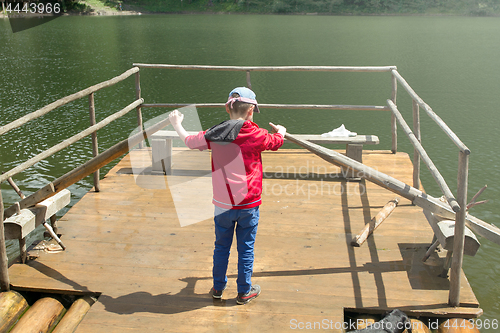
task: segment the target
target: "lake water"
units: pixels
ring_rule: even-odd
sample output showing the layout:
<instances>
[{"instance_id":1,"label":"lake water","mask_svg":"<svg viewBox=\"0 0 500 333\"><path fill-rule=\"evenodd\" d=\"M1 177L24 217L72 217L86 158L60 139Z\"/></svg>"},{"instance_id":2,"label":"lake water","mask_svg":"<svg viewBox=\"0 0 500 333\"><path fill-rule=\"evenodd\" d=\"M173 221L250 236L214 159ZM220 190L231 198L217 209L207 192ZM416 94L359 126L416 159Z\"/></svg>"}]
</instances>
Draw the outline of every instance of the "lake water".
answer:
<instances>
[{"instance_id":1,"label":"lake water","mask_svg":"<svg viewBox=\"0 0 500 333\"><path fill-rule=\"evenodd\" d=\"M60 98L120 74L136 63L151 63L264 66L305 65L377 66L394 65L416 91L447 123L472 151L470 158L469 198L486 183L489 187L481 197L490 201L471 210L473 215L500 227L500 160L497 127L500 123L500 18L442 17L371 17L236 15L146 15L130 17L62 17L36 27L12 34L8 20L0 20L0 60L2 64L0 86L0 126ZM252 84L260 103L355 104L383 105L390 96L390 75L385 73L266 73L252 73ZM239 85L245 85L244 73L159 70L143 69L141 73L142 94L147 103L162 102L224 102L228 91ZM0 170L7 170L88 126L88 99L81 99L2 137L0 145ZM376 149L391 149L389 112L367 111L291 111L265 110L254 119L263 126L270 121L285 125L291 133L324 133L343 124L349 129L358 133L379 135L381 143ZM480 238L482 246L475 258L464 258L464 269L484 311L483 319L500 320L500 285L494 282L500 273L500 246ZM90 158L90 139L86 139L13 178L27 195ZM422 113L423 144L455 193L458 150L429 118ZM134 80L130 80L96 93L96 113L99 120L131 103L135 97ZM132 113L98 132L101 151L127 136L137 123ZM226 118L223 110L205 109L199 112L203 127L208 127ZM411 101L400 86L398 96L398 106L411 125ZM73 204L92 186L90 176L71 187ZM441 194L426 169L422 171L422 181L427 192L436 197ZM7 207L19 199L5 182L1 191ZM412 147L399 129L399 150L412 153ZM144 109L145 121L163 113L166 109ZM9 254L14 256L16 244L9 243Z\"/></svg>"}]
</instances>

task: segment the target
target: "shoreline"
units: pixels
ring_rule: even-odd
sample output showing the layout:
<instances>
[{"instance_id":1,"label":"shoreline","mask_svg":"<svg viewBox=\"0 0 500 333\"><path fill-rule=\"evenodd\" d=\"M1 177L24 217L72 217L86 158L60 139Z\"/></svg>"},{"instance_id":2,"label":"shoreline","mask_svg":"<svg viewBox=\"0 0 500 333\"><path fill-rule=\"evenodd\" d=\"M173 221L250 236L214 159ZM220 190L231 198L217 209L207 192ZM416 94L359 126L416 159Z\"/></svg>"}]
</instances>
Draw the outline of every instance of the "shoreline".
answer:
<instances>
[{"instance_id":1,"label":"shoreline","mask_svg":"<svg viewBox=\"0 0 500 333\"><path fill-rule=\"evenodd\" d=\"M60 15L40 14L27 15L22 14L7 15L0 11L0 19L17 18L37 18L48 17L71 16L131 16L135 15L139 16L144 15L267 15L290 16L382 16L418 16L441 17L495 17L500 17L500 14L484 16L447 13L333 13L311 12L281 13L232 12L214 11L192 11L158 12L136 11L112 11L101 10L93 12L68 12Z\"/></svg>"}]
</instances>

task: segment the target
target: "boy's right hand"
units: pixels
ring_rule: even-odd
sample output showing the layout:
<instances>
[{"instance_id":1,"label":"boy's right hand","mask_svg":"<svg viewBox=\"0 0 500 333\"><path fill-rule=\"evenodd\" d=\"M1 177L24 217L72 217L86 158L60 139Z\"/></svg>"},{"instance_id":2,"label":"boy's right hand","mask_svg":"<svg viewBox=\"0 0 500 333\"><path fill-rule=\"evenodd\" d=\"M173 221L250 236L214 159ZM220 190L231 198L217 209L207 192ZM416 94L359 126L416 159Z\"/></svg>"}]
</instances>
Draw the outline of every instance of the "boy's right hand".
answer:
<instances>
[{"instance_id":1,"label":"boy's right hand","mask_svg":"<svg viewBox=\"0 0 500 333\"><path fill-rule=\"evenodd\" d=\"M182 113L177 110L173 110L169 115L169 119L171 124L175 127L181 124L183 120L184 116Z\"/></svg>"},{"instance_id":2,"label":"boy's right hand","mask_svg":"<svg viewBox=\"0 0 500 333\"><path fill-rule=\"evenodd\" d=\"M285 127L281 125L276 125L270 122L269 124L273 130L273 133L278 133L285 137L287 131Z\"/></svg>"}]
</instances>

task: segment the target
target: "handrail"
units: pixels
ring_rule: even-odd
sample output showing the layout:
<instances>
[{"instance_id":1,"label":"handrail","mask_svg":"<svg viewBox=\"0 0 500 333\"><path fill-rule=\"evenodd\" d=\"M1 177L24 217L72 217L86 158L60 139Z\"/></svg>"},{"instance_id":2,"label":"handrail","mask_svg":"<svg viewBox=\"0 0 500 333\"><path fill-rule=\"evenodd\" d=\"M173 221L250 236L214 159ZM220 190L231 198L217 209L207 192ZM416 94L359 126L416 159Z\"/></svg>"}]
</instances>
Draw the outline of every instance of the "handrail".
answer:
<instances>
[{"instance_id":1,"label":"handrail","mask_svg":"<svg viewBox=\"0 0 500 333\"><path fill-rule=\"evenodd\" d=\"M39 202L44 200L58 192L66 188L94 172L127 152L130 148L135 146L154 133L169 125L171 121L167 118L143 130L118 143L79 166L53 181L44 187L15 204L4 210L4 215L6 219L16 213L17 206L21 209L31 206Z\"/></svg>"},{"instance_id":2,"label":"handrail","mask_svg":"<svg viewBox=\"0 0 500 333\"><path fill-rule=\"evenodd\" d=\"M266 108L277 109L281 108L292 109L318 109L341 110L352 110L375 111L390 111L389 107L385 106L354 105L323 105L301 104L267 104L259 103L259 108ZM226 105L223 103L156 103L152 104L142 104L141 107L172 107L176 108L180 107L191 106L206 108L217 107L223 107Z\"/></svg>"},{"instance_id":3,"label":"handrail","mask_svg":"<svg viewBox=\"0 0 500 333\"><path fill-rule=\"evenodd\" d=\"M387 100L387 102L392 111L395 116L397 121L403 129L408 138L414 147L418 152L420 156L428 168L431 174L447 199L448 202L454 211L457 212L460 210L460 206L454 196L446 182L441 174L435 165L432 161L423 147L411 130L394 103L390 100Z\"/></svg>"},{"instance_id":4,"label":"handrail","mask_svg":"<svg viewBox=\"0 0 500 333\"><path fill-rule=\"evenodd\" d=\"M199 65L183 65L161 64L153 64L135 63L132 65L142 68L152 68L175 69L204 70L238 71L313 71L336 72L389 72L397 69L397 66L221 66Z\"/></svg>"},{"instance_id":5,"label":"handrail","mask_svg":"<svg viewBox=\"0 0 500 333\"><path fill-rule=\"evenodd\" d=\"M438 126L442 129L461 151L468 155L470 154L470 150L458 137L438 115L433 111L431 107L427 104L420 98L406 81L399 73L397 70L392 70L392 73L395 77L405 89L412 98L414 100L426 111L430 118L434 120Z\"/></svg>"},{"instance_id":6,"label":"handrail","mask_svg":"<svg viewBox=\"0 0 500 333\"><path fill-rule=\"evenodd\" d=\"M0 127L0 136L8 132L9 131L19 127L30 121L42 116L55 109L70 102L74 101L106 87L111 86L125 79L131 75L139 71L139 67L133 67L120 75L112 79L108 80L87 88L71 95L69 95L49 104L38 110L28 114L10 123Z\"/></svg>"},{"instance_id":7,"label":"handrail","mask_svg":"<svg viewBox=\"0 0 500 333\"><path fill-rule=\"evenodd\" d=\"M25 170L35 164L49 157L72 144L93 133L107 125L113 121L123 116L135 108L143 102L143 98L135 101L123 109L109 116L95 125L89 127L85 130L69 138L50 148L8 171L1 175L0 176L0 183L17 174Z\"/></svg>"}]
</instances>

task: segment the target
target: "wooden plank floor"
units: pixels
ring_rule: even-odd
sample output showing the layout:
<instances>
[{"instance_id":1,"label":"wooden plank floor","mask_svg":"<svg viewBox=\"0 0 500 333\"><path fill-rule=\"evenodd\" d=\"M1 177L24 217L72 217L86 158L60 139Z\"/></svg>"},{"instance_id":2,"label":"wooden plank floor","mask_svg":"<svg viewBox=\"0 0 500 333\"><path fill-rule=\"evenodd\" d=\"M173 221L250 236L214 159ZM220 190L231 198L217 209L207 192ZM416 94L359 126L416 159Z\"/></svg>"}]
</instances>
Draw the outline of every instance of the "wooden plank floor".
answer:
<instances>
[{"instance_id":1,"label":"wooden plank floor","mask_svg":"<svg viewBox=\"0 0 500 333\"><path fill-rule=\"evenodd\" d=\"M228 274L229 282L222 301L213 301L210 295L214 235L212 215L209 155L197 151L175 150L173 176L150 175L150 153L148 149L131 151L101 182L101 192L89 192L60 220L58 229L68 250L61 252L34 251L39 257L25 265L13 264L9 270L12 284L15 288L102 293L78 328L77 332L281 332L314 322L328 325L335 333L340 331L344 308L367 312L398 308L416 315L441 316L456 314L462 317L477 317L482 311L464 275L460 308L447 308L449 280L437 277L442 268L443 256L433 255L425 265L420 261L432 238L432 232L420 209L403 198L393 213L360 248L350 247L350 241L386 203L398 195L367 182L346 182L336 167L303 150L287 150L263 153L265 172L263 201L256 245L253 282L263 287L261 297L244 306L236 306L237 255L233 245ZM363 155L364 163L407 183L411 183L411 163L407 154L382 151L368 151Z\"/></svg>"}]
</instances>

